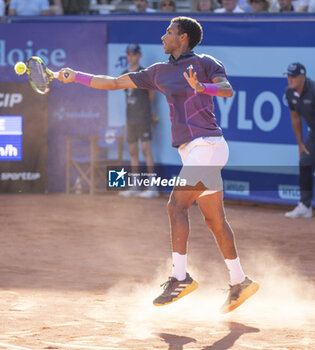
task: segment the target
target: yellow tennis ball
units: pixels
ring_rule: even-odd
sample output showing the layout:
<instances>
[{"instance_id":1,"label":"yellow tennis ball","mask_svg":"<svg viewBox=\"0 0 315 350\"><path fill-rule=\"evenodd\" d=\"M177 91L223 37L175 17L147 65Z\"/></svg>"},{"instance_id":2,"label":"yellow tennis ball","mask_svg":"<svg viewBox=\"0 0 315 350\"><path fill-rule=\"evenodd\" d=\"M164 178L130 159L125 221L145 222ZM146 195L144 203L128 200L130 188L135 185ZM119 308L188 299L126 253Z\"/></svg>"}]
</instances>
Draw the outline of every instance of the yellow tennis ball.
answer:
<instances>
[{"instance_id":1,"label":"yellow tennis ball","mask_svg":"<svg viewBox=\"0 0 315 350\"><path fill-rule=\"evenodd\" d=\"M20 75L24 74L26 70L26 66L24 62L17 62L14 67L14 69L16 73L16 74Z\"/></svg>"}]
</instances>

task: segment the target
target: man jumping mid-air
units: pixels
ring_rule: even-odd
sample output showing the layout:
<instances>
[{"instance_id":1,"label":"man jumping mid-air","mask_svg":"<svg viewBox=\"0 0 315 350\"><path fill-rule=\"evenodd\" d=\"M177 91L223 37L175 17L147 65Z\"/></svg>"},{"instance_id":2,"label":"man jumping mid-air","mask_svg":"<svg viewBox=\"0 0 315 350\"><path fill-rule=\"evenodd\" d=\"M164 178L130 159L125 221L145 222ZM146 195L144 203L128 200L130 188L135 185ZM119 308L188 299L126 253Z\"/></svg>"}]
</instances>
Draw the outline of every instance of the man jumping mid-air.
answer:
<instances>
[{"instance_id":1,"label":"man jumping mid-air","mask_svg":"<svg viewBox=\"0 0 315 350\"><path fill-rule=\"evenodd\" d=\"M139 72L132 72L116 78L102 75L92 75L74 71L68 68L61 69L58 79L66 83L75 82L99 89L113 90L133 88L148 89L155 89L165 94L170 110L170 118L172 125L172 145L177 148L183 163L183 167L179 176L187 179L187 185L185 189L174 187L167 206L170 223L173 265L171 276L164 286L164 292L152 302L157 306L167 305L197 289L198 284L186 271L186 259L189 230L188 209L196 201L205 219L206 224L214 235L230 274L230 290L228 298L221 308L222 313L230 312L239 306L259 289L259 284L249 279L243 272L237 252L232 229L226 219L223 203L223 187L221 175L221 170L228 160L228 146L222 135L222 130L217 124L214 115L213 96L228 97L233 96L233 90L227 79L225 68L221 62L208 55L197 55L191 50L201 42L203 33L201 25L194 19L186 17L175 17L171 22L162 38L163 47L166 54L170 54L168 61L155 64L146 69ZM65 78L63 72L69 72L69 77Z\"/></svg>"}]
</instances>

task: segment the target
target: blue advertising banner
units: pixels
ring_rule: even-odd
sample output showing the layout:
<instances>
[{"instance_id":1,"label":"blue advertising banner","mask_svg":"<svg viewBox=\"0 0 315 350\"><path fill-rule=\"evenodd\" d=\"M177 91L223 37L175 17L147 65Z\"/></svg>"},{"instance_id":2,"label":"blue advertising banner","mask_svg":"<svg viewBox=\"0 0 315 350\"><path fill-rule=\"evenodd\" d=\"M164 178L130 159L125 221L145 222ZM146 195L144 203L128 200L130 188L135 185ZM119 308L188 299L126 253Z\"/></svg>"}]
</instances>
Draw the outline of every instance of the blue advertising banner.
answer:
<instances>
[{"instance_id":1,"label":"blue advertising banner","mask_svg":"<svg viewBox=\"0 0 315 350\"><path fill-rule=\"evenodd\" d=\"M292 129L290 115L285 96L287 81L283 74L289 64L295 61L302 61L306 67L308 76L315 79L315 68L313 62L315 55L315 43L312 30L315 20L313 15L306 18L283 16L279 17L271 16L224 16L194 16L202 22L204 34L203 41L194 51L211 55L222 61L226 67L229 80L234 88L234 97L227 99L214 97L216 118L229 145L230 153L228 166L223 172L225 182L225 193L227 197L286 203L295 203L299 198L298 175L298 150L294 133ZM149 20L143 16L136 22L132 20L128 21L128 32L122 35L123 22L118 29L117 23L111 24L111 35L109 39L109 75L118 76L126 65L126 44L136 41L140 44L142 51L141 64L146 67L159 61L166 61L169 57L164 54L160 38L165 32L171 17L165 18L154 16ZM155 126L152 143L155 162L169 166L180 165L180 159L175 149L170 147L170 126L168 106L163 95L157 92L154 111L160 118L159 124ZM111 116L120 116L122 122L125 117L125 106L117 102L124 98L123 93L114 91L109 93L109 123L120 123ZM303 132L305 137L308 128L303 123Z\"/></svg>"},{"instance_id":2,"label":"blue advertising banner","mask_svg":"<svg viewBox=\"0 0 315 350\"><path fill-rule=\"evenodd\" d=\"M28 82L15 83L13 82L0 82L0 193L45 193L47 190L47 98L38 94L34 94Z\"/></svg>"},{"instance_id":3,"label":"blue advertising banner","mask_svg":"<svg viewBox=\"0 0 315 350\"><path fill-rule=\"evenodd\" d=\"M196 19L202 24L204 33L202 45L209 45L231 47L235 46L246 47L290 47L294 46L299 47L314 47L314 40L310 39L313 31L315 19L314 14L297 13L265 14L258 13L232 14L220 14L204 13L190 13L176 14L176 16L183 15L192 17ZM110 23L109 43L123 43L136 41L143 44L161 44L161 37L165 32L170 20L175 16L172 14L167 14L155 13L157 14L120 15L122 14L112 15L108 18L104 17L104 20Z\"/></svg>"},{"instance_id":4,"label":"blue advertising banner","mask_svg":"<svg viewBox=\"0 0 315 350\"><path fill-rule=\"evenodd\" d=\"M290 114L284 95L287 83L283 73L291 62L301 61L306 67L308 77L315 80L315 44L313 32L315 15L255 15L251 14L227 16L207 15L184 13L201 21L204 34L202 43L196 48L196 52L212 55L224 63L230 81L234 89L234 96L228 99L214 98L216 117L230 148L228 167L224 171L226 196L267 201L292 203L298 199L298 150L290 119ZM161 38L173 16L169 14L118 15L78 17L71 24L63 17L58 20L33 23L17 19L16 23L0 24L0 80L20 81L26 77L16 77L12 68L15 61L25 59L33 53L44 57L52 70L57 70L64 65L81 71L118 76L127 68L126 45L132 42L140 43L142 51L141 64L146 67L156 62L169 59L162 49ZM54 82L48 97L49 106L48 111L48 182L50 191L64 191L65 142L63 137L68 134L97 134L96 130L100 124L125 125L125 95L123 91L103 92L81 86L69 86ZM157 91L152 111L159 117L159 123L153 126L152 149L155 163L167 167L179 166L181 162L177 150L171 147L169 112L165 97ZM259 188L258 183L272 184L270 188ZM77 153L82 153L85 147L78 145L75 149ZM124 159L130 158L126 145ZM304 137L308 129L303 125ZM17 36L17 40L9 39Z\"/></svg>"},{"instance_id":5,"label":"blue advertising banner","mask_svg":"<svg viewBox=\"0 0 315 350\"><path fill-rule=\"evenodd\" d=\"M107 29L105 23L81 22L77 23L39 22L37 23L20 23L0 24L0 81L9 81L14 82L27 81L26 75L20 76L16 75L13 68L17 61L25 61L32 55L40 56L51 70L56 71L63 67L70 67L77 70L98 74L106 74L107 62L106 48L107 38ZM48 99L48 192L60 192L65 191L66 156L66 135L96 135L100 124L106 124L106 94L102 91L98 91L75 84L66 85L57 81L52 81ZM76 153L82 153L87 150L86 145L77 144Z\"/></svg>"},{"instance_id":6,"label":"blue advertising banner","mask_svg":"<svg viewBox=\"0 0 315 350\"><path fill-rule=\"evenodd\" d=\"M225 136L229 141L245 140L249 142L254 142L284 144L294 144L296 143L289 120L289 115L286 116L287 105L285 99L284 92L286 88L286 80L282 78L266 78L256 77L252 78L242 77L231 77L229 80L233 87L234 91L232 98L225 99L221 98L215 98L216 112L219 124L224 131ZM266 138L268 134L268 141Z\"/></svg>"},{"instance_id":7,"label":"blue advertising banner","mask_svg":"<svg viewBox=\"0 0 315 350\"><path fill-rule=\"evenodd\" d=\"M0 161L21 161L23 152L22 142L23 138L23 116L10 116L0 115Z\"/></svg>"}]
</instances>

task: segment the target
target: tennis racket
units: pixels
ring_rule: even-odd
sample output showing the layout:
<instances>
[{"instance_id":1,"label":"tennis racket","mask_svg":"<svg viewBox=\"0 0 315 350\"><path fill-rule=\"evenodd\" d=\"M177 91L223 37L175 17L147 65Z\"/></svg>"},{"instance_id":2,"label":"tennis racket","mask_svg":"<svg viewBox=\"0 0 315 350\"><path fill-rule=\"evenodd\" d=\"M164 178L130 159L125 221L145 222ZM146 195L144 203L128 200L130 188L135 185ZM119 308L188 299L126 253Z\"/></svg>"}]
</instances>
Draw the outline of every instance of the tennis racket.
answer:
<instances>
[{"instance_id":1,"label":"tennis racket","mask_svg":"<svg viewBox=\"0 0 315 350\"><path fill-rule=\"evenodd\" d=\"M58 78L58 72L54 72L47 68L43 61L40 57L34 56L29 58L26 64L27 68L27 72L29 79L30 84L34 91L40 94L44 95L48 93L50 88L49 86L51 82L54 78ZM63 77L67 78L69 75L69 73L65 72Z\"/></svg>"}]
</instances>

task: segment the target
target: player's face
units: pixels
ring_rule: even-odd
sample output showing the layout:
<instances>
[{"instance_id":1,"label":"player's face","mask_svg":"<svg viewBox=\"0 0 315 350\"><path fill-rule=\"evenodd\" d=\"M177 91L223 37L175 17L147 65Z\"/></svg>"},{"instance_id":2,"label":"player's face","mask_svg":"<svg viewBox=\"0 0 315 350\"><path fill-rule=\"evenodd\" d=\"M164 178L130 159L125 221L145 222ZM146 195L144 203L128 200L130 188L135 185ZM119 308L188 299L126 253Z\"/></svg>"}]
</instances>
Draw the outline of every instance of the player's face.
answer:
<instances>
[{"instance_id":1,"label":"player's face","mask_svg":"<svg viewBox=\"0 0 315 350\"><path fill-rule=\"evenodd\" d=\"M173 52L181 47L180 35L178 32L178 27L176 23L172 23L167 29L166 32L161 38L163 45L164 50L166 54L172 54Z\"/></svg>"},{"instance_id":2,"label":"player's face","mask_svg":"<svg viewBox=\"0 0 315 350\"><path fill-rule=\"evenodd\" d=\"M303 88L305 77L304 75L299 75L295 77L289 75L287 76L288 82L288 87L296 90L300 90L302 86Z\"/></svg>"}]
</instances>

